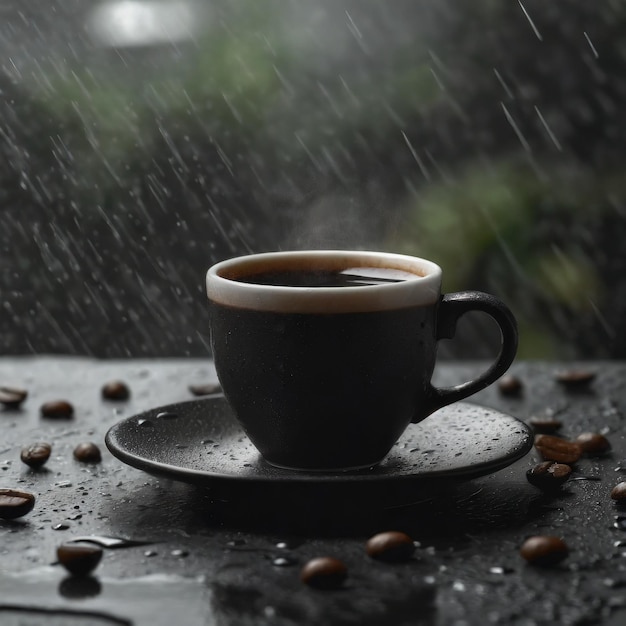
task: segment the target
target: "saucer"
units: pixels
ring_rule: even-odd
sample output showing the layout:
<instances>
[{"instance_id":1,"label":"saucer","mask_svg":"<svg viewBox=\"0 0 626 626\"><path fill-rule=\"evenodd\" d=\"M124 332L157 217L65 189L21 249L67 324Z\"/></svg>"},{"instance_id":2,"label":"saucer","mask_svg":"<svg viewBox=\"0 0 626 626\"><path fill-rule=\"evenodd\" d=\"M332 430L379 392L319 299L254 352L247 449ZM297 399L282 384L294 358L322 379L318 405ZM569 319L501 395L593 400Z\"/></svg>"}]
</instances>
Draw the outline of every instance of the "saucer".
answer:
<instances>
[{"instance_id":1,"label":"saucer","mask_svg":"<svg viewBox=\"0 0 626 626\"><path fill-rule=\"evenodd\" d=\"M271 466L262 459L237 422L223 395L155 408L119 422L108 431L105 441L111 453L126 464L154 475L210 488L216 497L232 499L262 490L284 496L294 492L300 497L323 492L324 496L361 493L369 498L377 494L395 501L414 496L418 488L447 481L465 480L492 473L504 468L524 456L532 446L533 436L528 426L511 416L492 409L469 403L458 403L441 409L422 422L410 425L383 461L373 468L358 471L325 473L285 470Z\"/></svg>"}]
</instances>

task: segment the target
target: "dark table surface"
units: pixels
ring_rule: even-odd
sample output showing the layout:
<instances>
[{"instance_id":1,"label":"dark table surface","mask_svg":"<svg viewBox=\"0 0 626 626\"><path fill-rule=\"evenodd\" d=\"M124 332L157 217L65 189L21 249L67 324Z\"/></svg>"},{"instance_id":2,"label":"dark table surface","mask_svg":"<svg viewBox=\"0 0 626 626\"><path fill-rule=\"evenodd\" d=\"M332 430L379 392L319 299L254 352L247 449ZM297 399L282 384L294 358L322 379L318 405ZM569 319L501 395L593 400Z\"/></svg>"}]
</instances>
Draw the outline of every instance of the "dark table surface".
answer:
<instances>
[{"instance_id":1,"label":"dark table surface","mask_svg":"<svg viewBox=\"0 0 626 626\"><path fill-rule=\"evenodd\" d=\"M151 624L438 624L626 624L626 531L620 529L620 511L609 496L612 487L626 477L626 363L516 363L511 370L525 385L519 397L504 396L495 385L470 399L525 420L532 416L559 415L562 437L573 437L584 431L604 432L613 450L602 458L582 458L564 489L548 496L526 481L526 471L540 460L535 450L506 469L478 479L450 483L416 494L411 502L381 508L374 493L370 500L305 501L260 493L232 500L209 489L153 476L119 462L104 446L104 435L116 422L147 409L193 399L187 385L217 381L209 360L159 360L99 361L69 357L0 358L0 385L22 386L30 392L20 410L0 409L0 487L27 490L37 497L34 511L16 521L0 520L0 624ZM108 549L91 579L72 579L56 561L56 546L79 536L117 537L146 543ZM408 532L419 545L413 558L406 563L384 564L367 557L363 544L374 532L392 529ZM341 590L314 590L300 583L300 568L310 559L325 554L345 561L350 575ZM527 565L518 553L524 538L537 534L559 535L569 544L570 555L552 569ZM34 472L19 460L22 446L46 439L54 448L44 469ZM557 372L577 366L598 373L588 388L570 392L554 380ZM436 381L447 385L476 373L484 363L449 363L438 368ZM62 398L72 401L76 409L73 419L51 420L39 416L42 402ZM84 465L72 459L73 447L81 441L95 441L104 455L100 464ZM113 379L125 380L133 393L127 402L102 401L101 384Z\"/></svg>"}]
</instances>

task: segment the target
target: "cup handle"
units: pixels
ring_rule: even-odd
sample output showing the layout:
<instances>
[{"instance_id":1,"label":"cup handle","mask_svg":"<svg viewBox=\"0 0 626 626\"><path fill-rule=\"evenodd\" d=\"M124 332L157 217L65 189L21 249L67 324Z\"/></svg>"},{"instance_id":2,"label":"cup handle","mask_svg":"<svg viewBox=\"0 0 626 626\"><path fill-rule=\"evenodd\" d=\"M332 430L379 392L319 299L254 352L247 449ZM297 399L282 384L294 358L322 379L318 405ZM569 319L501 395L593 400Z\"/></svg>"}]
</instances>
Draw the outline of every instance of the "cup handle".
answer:
<instances>
[{"instance_id":1,"label":"cup handle","mask_svg":"<svg viewBox=\"0 0 626 626\"><path fill-rule=\"evenodd\" d=\"M454 338L458 319L469 311L481 311L492 317L499 326L501 333L501 344L499 354L491 366L477 378L449 388L436 388L430 384L425 403L416 415L412 422L418 422L442 407L463 399L483 389L495 381L506 372L516 356L518 341L517 323L509 308L497 298L489 294L477 291L466 291L442 295L437 315L436 339Z\"/></svg>"}]
</instances>

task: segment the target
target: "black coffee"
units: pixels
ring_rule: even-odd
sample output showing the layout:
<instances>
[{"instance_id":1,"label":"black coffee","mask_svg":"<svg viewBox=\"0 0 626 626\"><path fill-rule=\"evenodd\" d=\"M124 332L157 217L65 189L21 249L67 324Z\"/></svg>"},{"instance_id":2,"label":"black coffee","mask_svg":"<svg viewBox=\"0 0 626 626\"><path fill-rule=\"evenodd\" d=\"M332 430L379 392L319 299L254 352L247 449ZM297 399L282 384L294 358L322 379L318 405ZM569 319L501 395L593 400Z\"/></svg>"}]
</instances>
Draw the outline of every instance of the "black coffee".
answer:
<instances>
[{"instance_id":1,"label":"black coffee","mask_svg":"<svg viewBox=\"0 0 626 626\"><path fill-rule=\"evenodd\" d=\"M389 283L396 283L417 278L416 274L390 268L370 267L355 267L342 270L282 270L257 273L237 278L238 282L266 285L274 285L300 287L353 287L377 285Z\"/></svg>"}]
</instances>

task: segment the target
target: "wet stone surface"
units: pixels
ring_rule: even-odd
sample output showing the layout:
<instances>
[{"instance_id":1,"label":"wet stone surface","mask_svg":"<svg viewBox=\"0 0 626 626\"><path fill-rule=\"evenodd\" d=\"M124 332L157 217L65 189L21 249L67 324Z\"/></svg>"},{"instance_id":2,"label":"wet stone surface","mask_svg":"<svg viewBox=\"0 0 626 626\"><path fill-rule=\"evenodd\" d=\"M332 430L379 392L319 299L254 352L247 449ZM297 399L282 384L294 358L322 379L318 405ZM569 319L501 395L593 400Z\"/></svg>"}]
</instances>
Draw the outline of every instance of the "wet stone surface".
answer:
<instances>
[{"instance_id":1,"label":"wet stone surface","mask_svg":"<svg viewBox=\"0 0 626 626\"><path fill-rule=\"evenodd\" d=\"M29 392L17 411L0 408L0 488L30 493L36 498L31 511L16 519L0 519L0 623L59 624L85 623L104 624L172 624L184 613L193 623L242 624L436 624L620 624L626 614L623 593L626 582L626 512L610 491L626 479L626 364L517 363L511 371L528 393L506 395L495 385L470 399L528 422L534 416L554 416L562 423L557 434L571 443L584 433L602 434L612 447L600 456L582 455L573 466L569 479L557 490L544 490L528 482L526 472L544 461L537 448L508 468L474 480L417 489L409 502L382 510L375 498L354 500L345 492L330 501L284 498L279 488L247 493L245 499L149 475L115 460L103 444L106 431L117 422L150 409L195 399L189 385L217 383L209 360L118 361L106 362L68 358L0 358L0 379ZM375 534L392 531L404 533L414 541L411 558L391 563L368 556L365 544ZM302 582L301 571L311 560L325 556L341 561L349 573L338 589L319 589ZM533 566L519 552L525 541L532 536L559 536L568 547L567 557L546 568ZM82 547L90 543L103 551L95 570L74 576L59 563L56 550L77 540ZM435 379L441 386L455 384L485 368L483 363L442 365ZM35 442L49 442L52 452L44 465L35 470L20 460L21 451ZM53 398L63 398L75 408L73 419L49 419L41 415L40 406ZM596 376L574 393L556 377L558 372L592 370ZM101 397L103 384L121 379L133 390L128 399L112 402ZM82 442L94 442L101 451L101 463L79 463L72 452ZM218 455L229 447L214 435L201 446L205 454ZM153 427L140 426L148 442L162 423L176 423L176 417L155 417Z\"/></svg>"}]
</instances>

